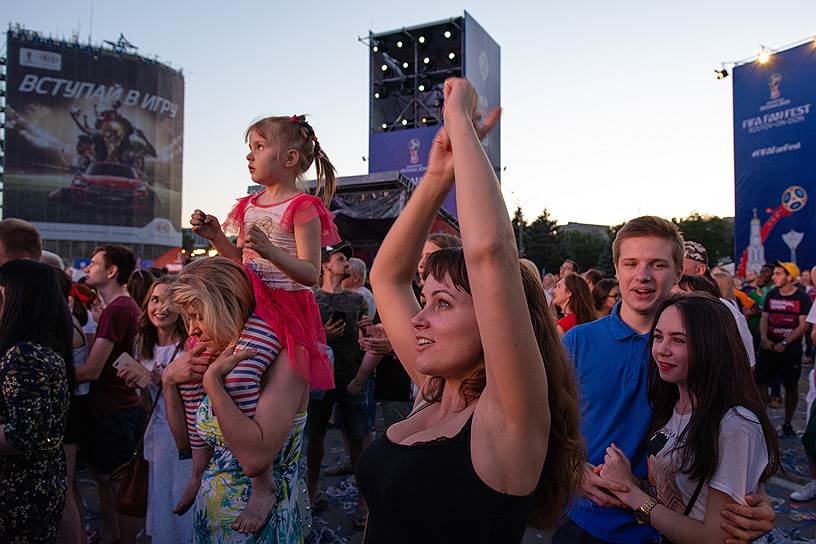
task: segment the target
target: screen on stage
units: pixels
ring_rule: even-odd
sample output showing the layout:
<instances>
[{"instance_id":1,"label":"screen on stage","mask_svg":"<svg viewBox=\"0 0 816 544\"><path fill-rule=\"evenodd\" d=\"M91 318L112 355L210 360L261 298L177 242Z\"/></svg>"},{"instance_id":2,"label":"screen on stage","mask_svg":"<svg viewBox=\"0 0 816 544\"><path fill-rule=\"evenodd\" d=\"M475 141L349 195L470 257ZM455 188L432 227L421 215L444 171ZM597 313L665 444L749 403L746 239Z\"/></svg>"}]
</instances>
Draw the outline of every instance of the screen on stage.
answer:
<instances>
[{"instance_id":1,"label":"screen on stage","mask_svg":"<svg viewBox=\"0 0 816 544\"><path fill-rule=\"evenodd\" d=\"M758 272L764 264L776 261L794 261L803 269L816 264L816 202L808 202L816 196L816 137L816 47L809 43L771 55L767 63L752 62L735 67L733 74L735 191L735 255L738 273Z\"/></svg>"}]
</instances>

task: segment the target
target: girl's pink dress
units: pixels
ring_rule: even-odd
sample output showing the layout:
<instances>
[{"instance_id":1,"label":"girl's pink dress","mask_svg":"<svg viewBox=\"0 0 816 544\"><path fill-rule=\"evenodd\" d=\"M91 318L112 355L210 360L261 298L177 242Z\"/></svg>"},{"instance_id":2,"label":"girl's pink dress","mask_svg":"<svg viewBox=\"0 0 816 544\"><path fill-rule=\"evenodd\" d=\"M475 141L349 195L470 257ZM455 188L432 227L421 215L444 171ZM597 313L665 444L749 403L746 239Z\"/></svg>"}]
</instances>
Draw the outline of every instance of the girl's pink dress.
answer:
<instances>
[{"instance_id":1,"label":"girl's pink dress","mask_svg":"<svg viewBox=\"0 0 816 544\"><path fill-rule=\"evenodd\" d=\"M243 260L253 287L256 302L255 313L270 325L288 352L290 364L297 373L307 379L312 390L326 390L334 388L333 372L327 356L325 335L318 307L311 288L295 282L253 250L243 249ZM253 225L257 225L274 245L293 256L298 256L294 235L295 227L319 218L321 233L320 246L332 245L341 241L331 213L319 198L305 194L300 194L289 199L268 205L259 205L258 200L262 193L258 193L240 199L230 212L224 224L225 231L238 231L239 245L243 245L243 233Z\"/></svg>"}]
</instances>

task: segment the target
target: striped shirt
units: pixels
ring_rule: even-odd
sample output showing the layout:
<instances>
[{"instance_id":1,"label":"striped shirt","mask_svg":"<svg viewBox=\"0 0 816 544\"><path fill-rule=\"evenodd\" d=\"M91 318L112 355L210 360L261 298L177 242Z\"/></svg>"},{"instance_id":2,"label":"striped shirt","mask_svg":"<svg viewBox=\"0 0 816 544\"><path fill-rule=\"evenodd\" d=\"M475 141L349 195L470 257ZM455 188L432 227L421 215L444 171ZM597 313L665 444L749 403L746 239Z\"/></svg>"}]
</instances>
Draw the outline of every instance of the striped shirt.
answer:
<instances>
[{"instance_id":1,"label":"striped shirt","mask_svg":"<svg viewBox=\"0 0 816 544\"><path fill-rule=\"evenodd\" d=\"M252 350L258 352L252 357L239 361L236 365L224 378L225 389L242 413L250 418L254 418L260 393L260 379L280 352L281 344L271 327L254 313L248 319L236 344L235 351ZM198 407L205 394L202 383L179 385L178 389L184 403L187 428L191 447L198 449L208 446L197 433L195 423Z\"/></svg>"}]
</instances>

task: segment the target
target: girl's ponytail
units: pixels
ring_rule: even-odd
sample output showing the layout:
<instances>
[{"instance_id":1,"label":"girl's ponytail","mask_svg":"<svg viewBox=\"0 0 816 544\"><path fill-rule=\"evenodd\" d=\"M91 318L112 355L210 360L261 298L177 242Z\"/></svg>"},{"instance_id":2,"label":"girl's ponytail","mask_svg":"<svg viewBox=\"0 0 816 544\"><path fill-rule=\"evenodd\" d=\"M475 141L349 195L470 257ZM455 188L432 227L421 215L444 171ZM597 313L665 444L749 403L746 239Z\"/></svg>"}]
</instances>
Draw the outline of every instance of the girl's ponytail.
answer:
<instances>
[{"instance_id":1,"label":"girl's ponytail","mask_svg":"<svg viewBox=\"0 0 816 544\"><path fill-rule=\"evenodd\" d=\"M329 206L336 189L336 169L322 149L316 137L314 140L314 162L316 170L316 194L321 195L324 202L327 207Z\"/></svg>"}]
</instances>

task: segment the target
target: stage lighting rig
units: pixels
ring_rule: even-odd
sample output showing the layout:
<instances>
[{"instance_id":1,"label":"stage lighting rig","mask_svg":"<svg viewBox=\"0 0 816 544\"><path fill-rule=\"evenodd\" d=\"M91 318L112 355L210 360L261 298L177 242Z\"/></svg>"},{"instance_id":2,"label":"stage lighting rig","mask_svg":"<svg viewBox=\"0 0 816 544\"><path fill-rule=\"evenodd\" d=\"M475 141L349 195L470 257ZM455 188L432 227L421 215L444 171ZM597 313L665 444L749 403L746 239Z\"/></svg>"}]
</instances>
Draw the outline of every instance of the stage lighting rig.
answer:
<instances>
[{"instance_id":1,"label":"stage lighting rig","mask_svg":"<svg viewBox=\"0 0 816 544\"><path fill-rule=\"evenodd\" d=\"M464 42L463 18L455 18L415 27L405 28L379 34L370 34L367 41L370 54L370 128L371 132L393 131L433 125L441 122L442 93L436 91L447 78L463 76Z\"/></svg>"},{"instance_id":2,"label":"stage lighting rig","mask_svg":"<svg viewBox=\"0 0 816 544\"><path fill-rule=\"evenodd\" d=\"M717 79L720 80L727 78L729 74L728 70L724 67L723 68L714 70Z\"/></svg>"}]
</instances>

